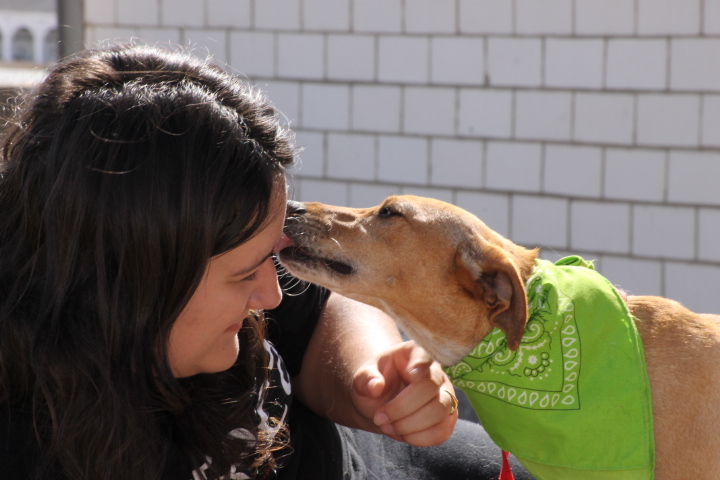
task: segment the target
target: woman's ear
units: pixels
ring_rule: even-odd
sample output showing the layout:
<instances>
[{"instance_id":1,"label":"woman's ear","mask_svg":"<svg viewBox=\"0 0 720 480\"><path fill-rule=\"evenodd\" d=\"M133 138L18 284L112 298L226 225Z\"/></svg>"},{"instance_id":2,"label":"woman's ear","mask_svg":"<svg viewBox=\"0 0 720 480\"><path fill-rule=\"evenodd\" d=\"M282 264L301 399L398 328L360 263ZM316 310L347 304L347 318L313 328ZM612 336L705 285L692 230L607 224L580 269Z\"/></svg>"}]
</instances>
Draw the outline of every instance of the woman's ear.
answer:
<instances>
[{"instance_id":1,"label":"woman's ear","mask_svg":"<svg viewBox=\"0 0 720 480\"><path fill-rule=\"evenodd\" d=\"M483 303L487 312L487 322L500 329L506 334L508 347L512 350L518 349L527 321L527 299L523 281L519 272L510 255L501 248L488 243L481 239L475 238L461 244L458 248L456 262L459 268L458 277L461 284L478 301Z\"/></svg>"}]
</instances>

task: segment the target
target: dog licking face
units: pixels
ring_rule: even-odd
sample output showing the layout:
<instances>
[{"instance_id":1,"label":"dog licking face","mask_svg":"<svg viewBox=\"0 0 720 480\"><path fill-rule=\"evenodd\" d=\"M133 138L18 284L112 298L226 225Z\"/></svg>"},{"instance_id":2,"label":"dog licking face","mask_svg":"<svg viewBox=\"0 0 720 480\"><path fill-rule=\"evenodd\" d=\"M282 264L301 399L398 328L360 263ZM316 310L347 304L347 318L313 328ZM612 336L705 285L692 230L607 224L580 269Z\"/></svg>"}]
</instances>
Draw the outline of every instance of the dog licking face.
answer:
<instances>
[{"instance_id":1,"label":"dog licking face","mask_svg":"<svg viewBox=\"0 0 720 480\"><path fill-rule=\"evenodd\" d=\"M513 244L488 228L473 215L455 206L437 200L411 196L392 196L376 207L360 209L330 206L317 203L289 203L285 233L294 244L280 251L279 260L295 276L324 286L343 295L379 308L392 316L401 328L443 365L451 365L463 358L492 328L498 327L506 333L509 348L517 348L527 320L527 305L524 282L532 270L537 252Z\"/></svg>"}]
</instances>

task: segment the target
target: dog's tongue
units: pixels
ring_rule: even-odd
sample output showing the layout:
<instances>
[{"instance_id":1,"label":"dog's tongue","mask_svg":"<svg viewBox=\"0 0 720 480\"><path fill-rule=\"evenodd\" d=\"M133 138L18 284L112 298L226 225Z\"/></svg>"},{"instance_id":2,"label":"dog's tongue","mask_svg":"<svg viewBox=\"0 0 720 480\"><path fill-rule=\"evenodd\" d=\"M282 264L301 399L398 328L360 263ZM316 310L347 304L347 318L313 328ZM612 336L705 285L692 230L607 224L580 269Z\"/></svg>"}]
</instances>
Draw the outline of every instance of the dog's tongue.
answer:
<instances>
[{"instance_id":1,"label":"dog's tongue","mask_svg":"<svg viewBox=\"0 0 720 480\"><path fill-rule=\"evenodd\" d=\"M275 246L274 253L278 253L286 248L296 246L296 244L290 237L283 233L281 237Z\"/></svg>"}]
</instances>

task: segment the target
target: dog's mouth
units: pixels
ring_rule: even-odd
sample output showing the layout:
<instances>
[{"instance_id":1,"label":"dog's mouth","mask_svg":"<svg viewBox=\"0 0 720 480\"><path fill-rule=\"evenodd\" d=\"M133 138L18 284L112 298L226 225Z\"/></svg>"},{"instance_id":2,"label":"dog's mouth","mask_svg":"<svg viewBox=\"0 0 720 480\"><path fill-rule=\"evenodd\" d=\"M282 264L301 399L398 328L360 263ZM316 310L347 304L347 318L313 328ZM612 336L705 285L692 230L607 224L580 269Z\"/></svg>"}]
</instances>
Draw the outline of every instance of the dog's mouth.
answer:
<instances>
[{"instance_id":1,"label":"dog's mouth","mask_svg":"<svg viewBox=\"0 0 720 480\"><path fill-rule=\"evenodd\" d=\"M279 252L280 259L282 263L289 262L308 265L319 264L332 271L341 275L349 275L354 272L354 268L350 265L341 261L322 257L315 255L307 248L294 245L285 248Z\"/></svg>"}]
</instances>

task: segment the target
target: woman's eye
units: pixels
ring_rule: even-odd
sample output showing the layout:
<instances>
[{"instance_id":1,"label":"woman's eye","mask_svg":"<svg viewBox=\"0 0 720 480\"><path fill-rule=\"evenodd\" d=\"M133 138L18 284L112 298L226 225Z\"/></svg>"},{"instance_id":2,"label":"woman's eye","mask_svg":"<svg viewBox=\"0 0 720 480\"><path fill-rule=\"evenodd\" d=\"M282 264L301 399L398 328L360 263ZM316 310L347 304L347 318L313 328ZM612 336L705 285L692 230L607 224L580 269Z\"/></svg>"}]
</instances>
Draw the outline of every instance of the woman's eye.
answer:
<instances>
[{"instance_id":1,"label":"woman's eye","mask_svg":"<svg viewBox=\"0 0 720 480\"><path fill-rule=\"evenodd\" d=\"M259 275L260 270L264 264L267 260L271 260L275 265L276 261L276 257L277 257L275 253L271 253L263 262L260 266L243 278L238 280L242 282L247 281L253 281L257 279Z\"/></svg>"},{"instance_id":2,"label":"woman's eye","mask_svg":"<svg viewBox=\"0 0 720 480\"><path fill-rule=\"evenodd\" d=\"M240 280L242 281L251 281L255 280L258 276L258 272L256 269L256 271L245 277Z\"/></svg>"}]
</instances>

